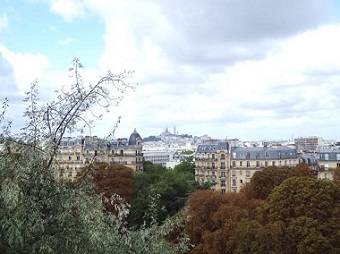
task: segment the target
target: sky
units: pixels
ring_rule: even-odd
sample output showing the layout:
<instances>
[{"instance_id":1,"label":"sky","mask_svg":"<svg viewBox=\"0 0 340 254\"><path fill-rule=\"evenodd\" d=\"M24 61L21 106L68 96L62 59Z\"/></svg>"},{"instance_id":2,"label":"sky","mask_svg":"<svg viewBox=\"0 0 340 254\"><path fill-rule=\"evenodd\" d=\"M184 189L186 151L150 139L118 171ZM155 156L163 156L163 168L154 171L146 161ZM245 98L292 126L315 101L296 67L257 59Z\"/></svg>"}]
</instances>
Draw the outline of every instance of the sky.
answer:
<instances>
[{"instance_id":1,"label":"sky","mask_svg":"<svg viewBox=\"0 0 340 254\"><path fill-rule=\"evenodd\" d=\"M119 126L115 133L116 137L128 137L136 129L142 137L161 134L167 126L171 131L175 125L179 134L208 135L214 138L237 138L241 140L288 140L296 137L319 136L325 139L340 140L340 1L332 0L191 0L184 1L148 0L142 1L134 0L0 0L0 100L9 99L10 106L6 118L13 121L14 128L24 125L22 114L24 108L23 99L33 81L38 79L39 98L47 102L53 99L53 90L69 85L68 72L72 59L78 58L84 66L83 75L86 82L94 83L109 70L117 74L127 70L133 70L135 75L128 81L138 85L136 90L125 93L123 101L100 121L96 121L88 135L106 136L110 132L118 117L122 116Z\"/></svg>"}]
</instances>

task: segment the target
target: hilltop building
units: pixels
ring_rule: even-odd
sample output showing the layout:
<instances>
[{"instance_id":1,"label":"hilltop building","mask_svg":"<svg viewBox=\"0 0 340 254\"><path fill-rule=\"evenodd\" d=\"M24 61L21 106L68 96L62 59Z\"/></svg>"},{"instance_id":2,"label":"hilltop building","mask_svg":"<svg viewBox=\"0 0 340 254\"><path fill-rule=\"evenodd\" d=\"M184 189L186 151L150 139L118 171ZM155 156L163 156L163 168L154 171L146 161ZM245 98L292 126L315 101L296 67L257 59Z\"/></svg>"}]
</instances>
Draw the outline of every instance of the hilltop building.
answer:
<instances>
[{"instance_id":1,"label":"hilltop building","mask_svg":"<svg viewBox=\"0 0 340 254\"><path fill-rule=\"evenodd\" d=\"M129 139L125 138L121 138L110 140L101 139L95 136L79 136L75 138L71 137L64 137L61 143L59 153L56 158L56 164L60 169L59 177L70 179L74 178L80 170L81 168L94 161L105 162L112 165L117 164L124 165L136 171L140 171L143 170L143 155L142 151L143 149L141 135L135 130L130 136Z\"/></svg>"}]
</instances>

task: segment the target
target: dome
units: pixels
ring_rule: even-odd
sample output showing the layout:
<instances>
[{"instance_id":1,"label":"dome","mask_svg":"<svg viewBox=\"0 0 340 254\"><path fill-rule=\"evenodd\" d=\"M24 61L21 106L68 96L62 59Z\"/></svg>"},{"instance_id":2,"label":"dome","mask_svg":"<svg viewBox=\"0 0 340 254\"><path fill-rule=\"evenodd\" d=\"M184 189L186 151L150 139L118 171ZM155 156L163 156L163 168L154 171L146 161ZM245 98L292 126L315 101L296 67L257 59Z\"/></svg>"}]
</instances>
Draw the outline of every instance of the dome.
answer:
<instances>
[{"instance_id":1,"label":"dome","mask_svg":"<svg viewBox=\"0 0 340 254\"><path fill-rule=\"evenodd\" d=\"M135 128L134 131L130 136L128 144L131 145L136 145L138 140L139 138L141 142L141 137L140 135L136 130Z\"/></svg>"}]
</instances>

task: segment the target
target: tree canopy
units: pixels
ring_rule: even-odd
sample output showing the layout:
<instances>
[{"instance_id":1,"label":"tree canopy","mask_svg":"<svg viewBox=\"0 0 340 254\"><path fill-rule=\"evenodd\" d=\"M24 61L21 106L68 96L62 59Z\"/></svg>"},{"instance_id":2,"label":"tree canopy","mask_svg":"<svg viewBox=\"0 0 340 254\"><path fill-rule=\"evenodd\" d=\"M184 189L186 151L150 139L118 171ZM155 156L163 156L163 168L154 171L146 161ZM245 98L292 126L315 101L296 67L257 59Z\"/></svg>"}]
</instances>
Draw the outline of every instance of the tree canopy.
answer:
<instances>
[{"instance_id":1,"label":"tree canopy","mask_svg":"<svg viewBox=\"0 0 340 254\"><path fill-rule=\"evenodd\" d=\"M178 238L176 242L169 242L165 238L173 228L182 223L183 218L178 217L165 220L161 225L151 222L148 227L142 227L138 229L129 229L126 225L126 219L129 212L129 205L121 201L121 197L112 193L119 193L127 200L131 198L131 188L127 187L132 185L131 172L124 169L113 169L105 168L101 170L90 172L94 181L84 181L72 182L56 178L55 172L59 170L58 165L53 163L58 152L61 140L68 131L80 131L86 127L91 127L91 123L85 120L84 115L94 107L99 107L109 111L110 106L122 100L119 94L112 94L113 88L123 93L127 87L135 88L124 81L132 73L126 72L120 75L114 75L110 72L101 78L96 84L87 86L83 81L80 74L82 67L79 61L75 59L70 70L73 74L73 83L57 93L56 99L47 103L38 103L38 96L37 83L33 83L25 101L27 106L24 116L27 120L22 132L17 134L11 134L11 124L3 123L8 101L4 100L3 109L0 113L0 122L3 126L1 136L6 148L0 150L0 253L180 253L187 250L187 243L186 238ZM115 204L116 212L112 213L105 212L102 200L104 196Z\"/></svg>"},{"instance_id":2,"label":"tree canopy","mask_svg":"<svg viewBox=\"0 0 340 254\"><path fill-rule=\"evenodd\" d=\"M189 197L187 212L190 219L186 224L186 231L190 237L191 243L195 246L190 253L233 253L235 243L234 234L238 224L243 219L247 219L254 218L256 208L260 203L260 201L252 200L248 200L246 196L241 193L232 193L222 194L212 190L197 190Z\"/></svg>"},{"instance_id":3,"label":"tree canopy","mask_svg":"<svg viewBox=\"0 0 340 254\"><path fill-rule=\"evenodd\" d=\"M246 187L247 194L245 195L250 195L250 198L262 199L266 199L276 186L280 185L282 182L288 178L296 176L305 176L314 177L309 169L307 164L302 163L294 167L281 167L271 166L260 171L255 172L251 180L250 185Z\"/></svg>"},{"instance_id":4,"label":"tree canopy","mask_svg":"<svg viewBox=\"0 0 340 254\"><path fill-rule=\"evenodd\" d=\"M144 167L144 172L135 172L136 191L131 203L131 212L129 216L130 225L141 226L146 222L149 223L155 219L159 223L180 211L184 206L190 194L195 190L197 185L194 178L193 165L189 160L184 160L172 170L150 162L145 162ZM148 216L151 213L158 218Z\"/></svg>"},{"instance_id":5,"label":"tree canopy","mask_svg":"<svg viewBox=\"0 0 340 254\"><path fill-rule=\"evenodd\" d=\"M133 172L133 170L123 165L110 165L107 163L96 162L84 168L83 168L81 172L77 177L77 182L90 182L94 184L94 190L96 194L100 194L106 211L115 213L118 200L112 200L112 197L115 197L117 195L120 197L119 202L128 203L132 200L135 189L135 182Z\"/></svg>"},{"instance_id":6,"label":"tree canopy","mask_svg":"<svg viewBox=\"0 0 340 254\"><path fill-rule=\"evenodd\" d=\"M262 234L266 235L266 240L262 241L264 238L257 239L257 247L260 249L267 249L269 241L280 241L285 244L282 248L289 253L340 253L340 247L339 239L340 235L340 226L339 222L340 216L340 187L329 181L325 180L319 180L307 177L294 177L286 180L272 192L259 211L258 216L258 221L263 225ZM268 233L273 231L273 226L279 234L273 235ZM283 253L278 251L277 253Z\"/></svg>"}]
</instances>

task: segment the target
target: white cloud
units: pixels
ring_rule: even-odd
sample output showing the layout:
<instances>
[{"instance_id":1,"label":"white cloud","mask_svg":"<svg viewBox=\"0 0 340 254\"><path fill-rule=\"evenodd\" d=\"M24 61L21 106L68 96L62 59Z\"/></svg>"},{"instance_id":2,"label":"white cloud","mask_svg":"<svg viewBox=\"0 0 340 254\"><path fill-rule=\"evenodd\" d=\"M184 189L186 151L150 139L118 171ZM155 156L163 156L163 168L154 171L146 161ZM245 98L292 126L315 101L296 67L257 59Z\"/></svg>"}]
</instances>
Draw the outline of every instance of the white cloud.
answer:
<instances>
[{"instance_id":1,"label":"white cloud","mask_svg":"<svg viewBox=\"0 0 340 254\"><path fill-rule=\"evenodd\" d=\"M0 14L0 33L4 28L8 27L8 18L7 13L3 12L1 13Z\"/></svg>"},{"instance_id":2,"label":"white cloud","mask_svg":"<svg viewBox=\"0 0 340 254\"><path fill-rule=\"evenodd\" d=\"M72 44L74 40L72 39L74 38L67 38L65 39L59 40L57 43L62 46L66 46L71 44L71 42Z\"/></svg>"},{"instance_id":3,"label":"white cloud","mask_svg":"<svg viewBox=\"0 0 340 254\"><path fill-rule=\"evenodd\" d=\"M311 133L320 130L320 135L326 131L328 123L339 126L340 120L335 111L339 107L340 55L340 25L324 25L330 22L329 12L332 8L332 1L320 2L316 0L288 1L275 2L264 0L249 5L248 1L222 1L214 0L213 2L191 1L184 2L116 0L112 1L96 0L50 0L51 10L70 20L89 14L96 14L102 20L105 27L103 55L100 57L98 69L104 71L109 69L118 74L125 69L136 70L134 79L141 84L135 93L128 93L117 113L123 115L121 130L130 133L134 127L142 126L144 132L148 134L156 128L175 125L189 129L183 131L199 135L205 133L219 137L245 135L255 138L288 137L295 133ZM33 55L42 64L36 68L44 69L48 65L43 59ZM61 74L55 72L50 75L51 80L57 80ZM58 42L66 45L72 41L68 39ZM8 59L20 58L18 53ZM28 59L34 57L27 54L23 59ZM115 117L108 117L108 123ZM13 66L21 66L17 61ZM100 124L100 128L104 128L105 124Z\"/></svg>"},{"instance_id":4,"label":"white cloud","mask_svg":"<svg viewBox=\"0 0 340 254\"><path fill-rule=\"evenodd\" d=\"M62 16L67 20L69 21L73 20L73 19L84 15L85 13L84 1L80 0L50 0L51 8L52 11Z\"/></svg>"},{"instance_id":5,"label":"white cloud","mask_svg":"<svg viewBox=\"0 0 340 254\"><path fill-rule=\"evenodd\" d=\"M37 79L41 78L50 65L49 59L45 56L40 54L33 54L29 53L13 52L4 46L0 45L0 52L3 56L13 68L13 75L16 81L16 84L20 92L26 92L28 89L30 84Z\"/></svg>"}]
</instances>

